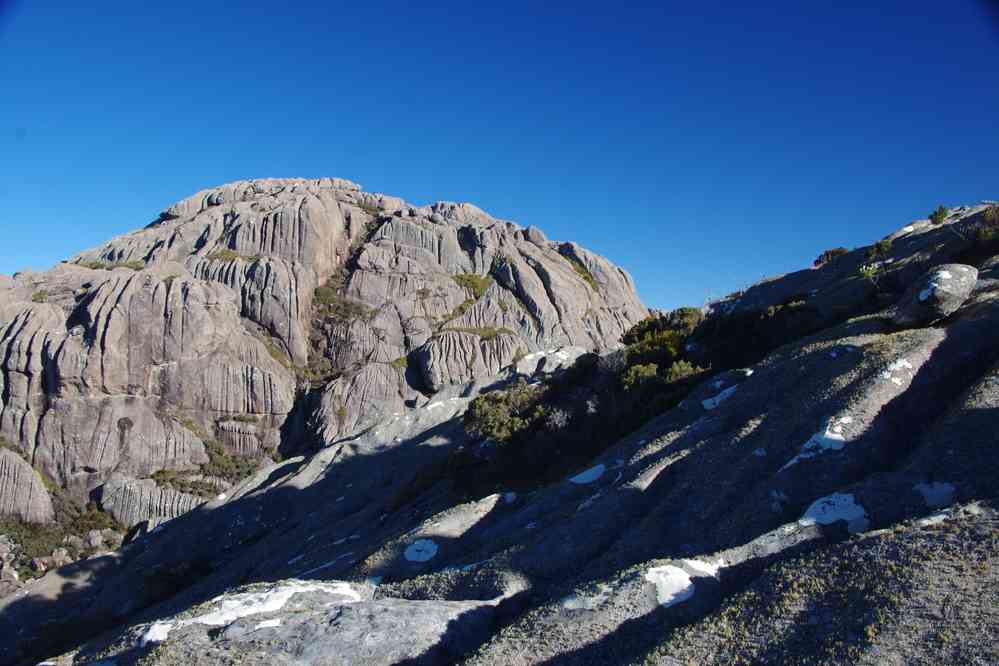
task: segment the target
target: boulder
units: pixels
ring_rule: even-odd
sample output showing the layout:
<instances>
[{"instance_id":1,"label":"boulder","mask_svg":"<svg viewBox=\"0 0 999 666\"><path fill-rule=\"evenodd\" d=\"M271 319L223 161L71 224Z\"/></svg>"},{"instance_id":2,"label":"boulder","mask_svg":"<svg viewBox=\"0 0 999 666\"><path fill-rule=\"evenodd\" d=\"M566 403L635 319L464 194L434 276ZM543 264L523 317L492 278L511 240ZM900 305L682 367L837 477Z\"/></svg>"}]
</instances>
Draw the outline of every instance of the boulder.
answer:
<instances>
[{"instance_id":1,"label":"boulder","mask_svg":"<svg viewBox=\"0 0 999 666\"><path fill-rule=\"evenodd\" d=\"M18 454L6 448L0 448L0 515L14 516L24 521L34 523L46 523L53 520L54 512L50 496L37 472Z\"/></svg>"},{"instance_id":2,"label":"boulder","mask_svg":"<svg viewBox=\"0 0 999 666\"><path fill-rule=\"evenodd\" d=\"M962 264L942 264L930 270L912 285L897 304L893 320L896 325L909 327L928 324L953 314L968 299L975 287L978 277L978 271L975 267Z\"/></svg>"}]
</instances>

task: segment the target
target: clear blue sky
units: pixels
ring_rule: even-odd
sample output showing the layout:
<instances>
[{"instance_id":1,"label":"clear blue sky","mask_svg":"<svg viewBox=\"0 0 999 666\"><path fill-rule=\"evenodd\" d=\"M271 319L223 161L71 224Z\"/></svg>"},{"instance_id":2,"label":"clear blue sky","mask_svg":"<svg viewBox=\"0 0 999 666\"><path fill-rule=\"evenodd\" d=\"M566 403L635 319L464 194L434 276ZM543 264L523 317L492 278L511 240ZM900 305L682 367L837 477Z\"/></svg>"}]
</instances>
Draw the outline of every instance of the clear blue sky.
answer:
<instances>
[{"instance_id":1,"label":"clear blue sky","mask_svg":"<svg viewBox=\"0 0 999 666\"><path fill-rule=\"evenodd\" d=\"M358 3L240 3L240 8L207 2L0 2L0 273L47 266L110 237L142 226L169 204L200 189L245 177L338 175L418 203L440 199L472 201L495 215L542 227L554 239L574 239L630 269L647 304L663 307L702 303L767 275L803 267L828 246L865 244L944 203L954 205L999 197L999 23L989 4L969 0L856 3L785 2L763 7L739 2L579 3Z\"/></svg>"}]
</instances>

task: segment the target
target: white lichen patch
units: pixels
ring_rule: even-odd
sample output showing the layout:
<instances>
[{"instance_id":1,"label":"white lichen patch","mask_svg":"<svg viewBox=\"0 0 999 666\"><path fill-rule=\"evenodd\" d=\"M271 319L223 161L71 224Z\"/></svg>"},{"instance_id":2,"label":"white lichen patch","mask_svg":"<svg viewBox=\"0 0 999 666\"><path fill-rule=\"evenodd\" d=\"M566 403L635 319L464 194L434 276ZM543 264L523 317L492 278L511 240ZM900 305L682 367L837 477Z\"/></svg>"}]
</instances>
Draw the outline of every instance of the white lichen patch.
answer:
<instances>
[{"instance_id":1,"label":"white lichen patch","mask_svg":"<svg viewBox=\"0 0 999 666\"><path fill-rule=\"evenodd\" d=\"M432 559L437 555L439 548L437 544L431 539L419 539L407 547L404 552L404 556L407 561L414 562L426 562Z\"/></svg>"},{"instance_id":2,"label":"white lichen patch","mask_svg":"<svg viewBox=\"0 0 999 666\"><path fill-rule=\"evenodd\" d=\"M570 478L569 481L574 484L580 485L584 485L592 483L598 480L603 475L606 470L606 467L602 462Z\"/></svg>"},{"instance_id":3,"label":"white lichen patch","mask_svg":"<svg viewBox=\"0 0 999 666\"><path fill-rule=\"evenodd\" d=\"M655 587L658 604L667 607L689 600L694 594L694 587L691 577L684 569L671 565L649 569L645 574L645 579Z\"/></svg>"},{"instance_id":4,"label":"white lichen patch","mask_svg":"<svg viewBox=\"0 0 999 666\"><path fill-rule=\"evenodd\" d=\"M914 368L911 362L904 358L900 358L888 365L880 374L881 378L898 386L902 386L906 379L910 379ZM907 370L909 377L905 377Z\"/></svg>"},{"instance_id":5,"label":"white lichen patch","mask_svg":"<svg viewBox=\"0 0 999 666\"><path fill-rule=\"evenodd\" d=\"M323 564L296 575L306 576L331 567L337 564L341 560L349 557L353 555L353 551L349 551L338 556L332 560Z\"/></svg>"},{"instance_id":6,"label":"white lichen patch","mask_svg":"<svg viewBox=\"0 0 999 666\"><path fill-rule=\"evenodd\" d=\"M920 302L924 302L934 295L939 291L946 292L945 281L952 279L953 275L948 270L939 270L933 274L927 287L920 292L918 298Z\"/></svg>"},{"instance_id":7,"label":"white lichen patch","mask_svg":"<svg viewBox=\"0 0 999 666\"><path fill-rule=\"evenodd\" d=\"M187 624L201 624L211 626L225 626L241 618L259 614L275 612L281 610L294 595L305 592L320 592L341 597L341 603L352 603L361 601L362 597L349 583L338 581L312 584L290 579L266 591L244 593L223 597L215 602L213 611L183 622Z\"/></svg>"},{"instance_id":8,"label":"white lichen patch","mask_svg":"<svg viewBox=\"0 0 999 666\"><path fill-rule=\"evenodd\" d=\"M254 627L254 631L269 628L276 628L281 626L282 622L280 619L269 619L271 620L266 620L259 623Z\"/></svg>"},{"instance_id":9,"label":"white lichen patch","mask_svg":"<svg viewBox=\"0 0 999 666\"><path fill-rule=\"evenodd\" d=\"M848 436L845 431L845 427L853 423L854 419L848 415L839 417L835 416L829 419L824 429L816 433L802 445L800 453L785 464L781 470L788 468L803 460L813 458L827 451L837 451L843 449L848 440Z\"/></svg>"},{"instance_id":10,"label":"white lichen patch","mask_svg":"<svg viewBox=\"0 0 999 666\"><path fill-rule=\"evenodd\" d=\"M716 578L720 570L724 565L724 560L720 560L716 562L706 562L702 560L686 559L681 561L685 566L702 575Z\"/></svg>"},{"instance_id":11,"label":"white lichen patch","mask_svg":"<svg viewBox=\"0 0 999 666\"><path fill-rule=\"evenodd\" d=\"M712 397L704 400L702 400L702 405L705 410L711 410L715 409L723 402L733 395L736 391L738 387L736 386L731 386Z\"/></svg>"},{"instance_id":12,"label":"white lichen patch","mask_svg":"<svg viewBox=\"0 0 999 666\"><path fill-rule=\"evenodd\" d=\"M945 482L937 482L927 483L926 482L915 484L914 489L921 494L928 508L939 508L953 503L954 493L956 489L953 484Z\"/></svg>"},{"instance_id":13,"label":"white lichen patch","mask_svg":"<svg viewBox=\"0 0 999 666\"><path fill-rule=\"evenodd\" d=\"M210 612L195 617L174 622L158 622L151 625L141 636L140 643L145 646L166 641L173 629L187 625L226 626L242 618L255 615L280 611L297 593L312 592L320 592L336 597L336 604L347 604L362 601L361 595L347 582L337 581L322 583L310 583L291 579L259 592L249 592L221 596L209 602ZM280 626L280 620L269 620L278 623L266 626Z\"/></svg>"},{"instance_id":14,"label":"white lichen patch","mask_svg":"<svg viewBox=\"0 0 999 666\"><path fill-rule=\"evenodd\" d=\"M166 641L169 637L174 625L171 623L153 623L142 635L140 639L140 644L143 648L149 645Z\"/></svg>"},{"instance_id":15,"label":"white lichen patch","mask_svg":"<svg viewBox=\"0 0 999 666\"><path fill-rule=\"evenodd\" d=\"M842 493L834 493L834 494L818 499L809 506L798 523L803 526L808 526L817 524L828 525L840 521L846 521L848 529L851 533L864 531L870 523L866 510L857 502L852 494Z\"/></svg>"}]
</instances>

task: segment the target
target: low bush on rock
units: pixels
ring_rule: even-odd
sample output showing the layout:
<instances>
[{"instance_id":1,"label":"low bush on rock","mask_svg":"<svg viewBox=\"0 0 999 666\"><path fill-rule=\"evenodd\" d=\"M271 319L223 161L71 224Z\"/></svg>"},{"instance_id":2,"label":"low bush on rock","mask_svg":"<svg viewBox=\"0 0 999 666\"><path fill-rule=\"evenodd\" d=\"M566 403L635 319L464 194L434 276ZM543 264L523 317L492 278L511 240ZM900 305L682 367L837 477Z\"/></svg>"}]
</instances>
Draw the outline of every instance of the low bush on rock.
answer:
<instances>
[{"instance_id":1,"label":"low bush on rock","mask_svg":"<svg viewBox=\"0 0 999 666\"><path fill-rule=\"evenodd\" d=\"M848 249L844 247L836 247L824 251L814 260L813 265L817 267L825 264L839 257L849 253Z\"/></svg>"},{"instance_id":2,"label":"low bush on rock","mask_svg":"<svg viewBox=\"0 0 999 666\"><path fill-rule=\"evenodd\" d=\"M950 212L948 208L940 204L930 215L929 218L931 222L936 225L942 224L948 216Z\"/></svg>"},{"instance_id":3,"label":"low bush on rock","mask_svg":"<svg viewBox=\"0 0 999 666\"><path fill-rule=\"evenodd\" d=\"M473 296L476 301L483 296L485 292L493 282L492 276L482 276L471 273L464 273L452 276L452 280L460 286L468 290Z\"/></svg>"},{"instance_id":4,"label":"low bush on rock","mask_svg":"<svg viewBox=\"0 0 999 666\"><path fill-rule=\"evenodd\" d=\"M84 538L93 530L112 530L119 534L124 534L126 528L116 522L111 515L103 511L95 503L89 503L83 508L78 507L61 491L53 494L53 503L56 513L56 521L46 524L30 524L13 517L0 517L0 533L9 536L17 546L14 566L22 580L43 575L44 570L36 570L31 566L32 560L46 558L58 549L65 548L70 559L75 560L92 555L97 550L85 544Z\"/></svg>"},{"instance_id":5,"label":"low bush on rock","mask_svg":"<svg viewBox=\"0 0 999 666\"><path fill-rule=\"evenodd\" d=\"M201 467L201 472L204 476L220 478L230 483L235 484L252 475L259 468L260 460L256 458L232 455L227 452L221 443L209 440L206 444L206 451L210 461Z\"/></svg>"}]
</instances>

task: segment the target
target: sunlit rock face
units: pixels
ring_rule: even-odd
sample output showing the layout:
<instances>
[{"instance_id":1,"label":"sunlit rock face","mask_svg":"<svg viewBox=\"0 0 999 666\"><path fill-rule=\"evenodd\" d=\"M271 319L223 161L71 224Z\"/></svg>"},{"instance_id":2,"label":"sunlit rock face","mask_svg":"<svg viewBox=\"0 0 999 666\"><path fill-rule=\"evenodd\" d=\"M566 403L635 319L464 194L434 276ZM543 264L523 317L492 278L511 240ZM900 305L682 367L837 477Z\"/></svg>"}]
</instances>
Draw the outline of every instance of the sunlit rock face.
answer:
<instances>
[{"instance_id":1,"label":"sunlit rock face","mask_svg":"<svg viewBox=\"0 0 999 666\"><path fill-rule=\"evenodd\" d=\"M173 517L200 503L193 495L124 482L166 472L195 473L209 461L207 443L219 443L228 455L259 459L306 439L328 443L367 426L383 416L413 408L444 387L489 377L527 354L571 345L599 351L616 345L623 331L647 314L626 271L575 244L550 242L539 230L496 219L471 204L410 205L399 198L366 192L349 180L326 178L240 181L198 193L165 209L152 223L40 273L23 273L0 281L0 434L82 505L117 473L114 490L104 494L125 523ZM51 519L46 492L12 461L0 479L0 511L34 519Z\"/></svg>"}]
</instances>

